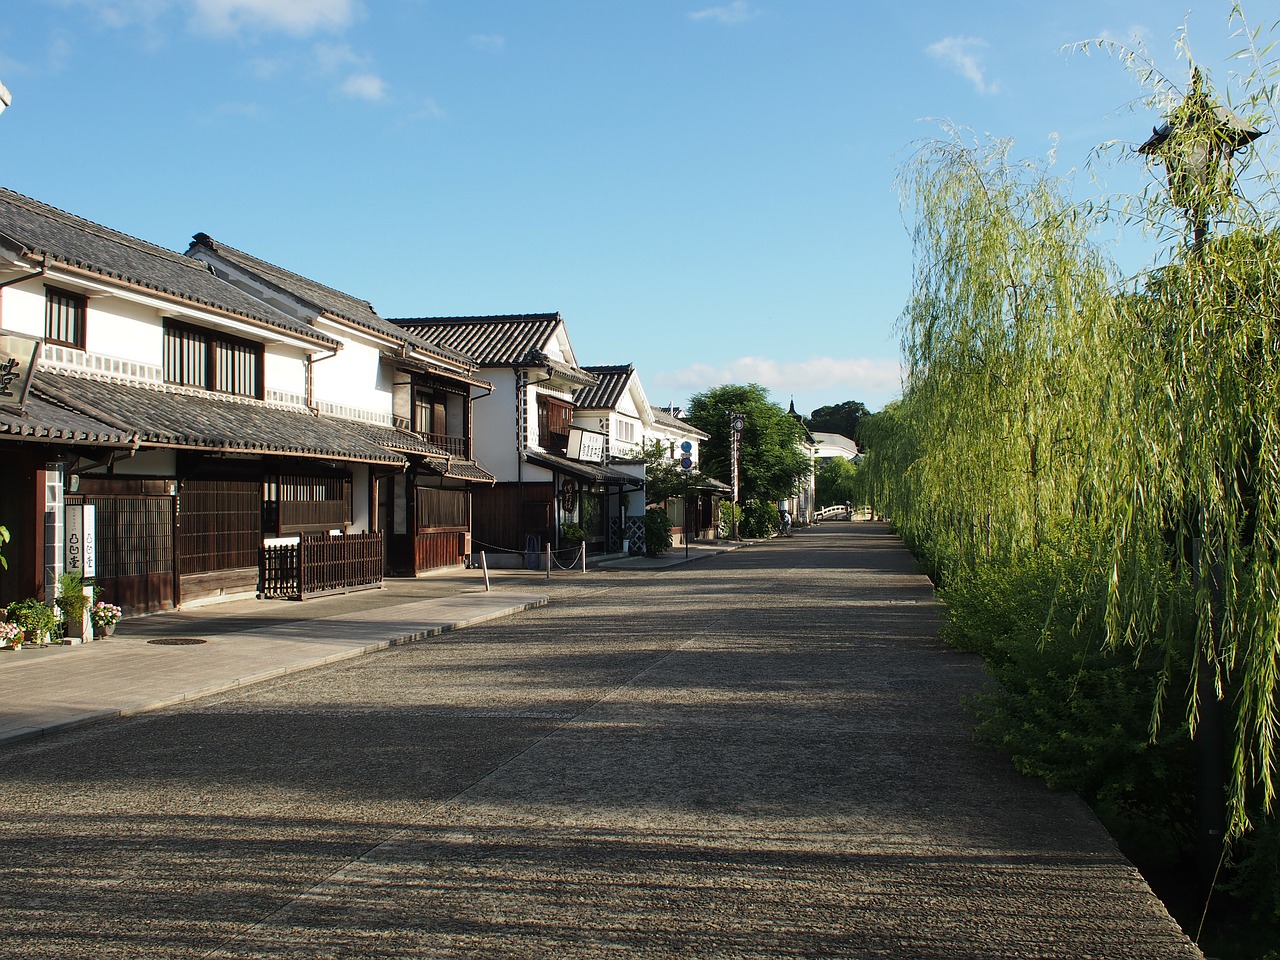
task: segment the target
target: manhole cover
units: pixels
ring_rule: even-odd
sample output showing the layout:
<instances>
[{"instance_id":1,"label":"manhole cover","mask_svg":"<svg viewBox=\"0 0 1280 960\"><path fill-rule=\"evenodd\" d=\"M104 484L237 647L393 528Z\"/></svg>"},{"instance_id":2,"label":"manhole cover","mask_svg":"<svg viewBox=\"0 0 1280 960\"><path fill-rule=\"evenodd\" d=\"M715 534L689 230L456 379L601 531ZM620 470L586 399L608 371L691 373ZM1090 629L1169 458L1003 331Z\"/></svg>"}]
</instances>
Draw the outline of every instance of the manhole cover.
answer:
<instances>
[{"instance_id":1,"label":"manhole cover","mask_svg":"<svg viewBox=\"0 0 1280 960\"><path fill-rule=\"evenodd\" d=\"M150 644L161 645L173 645L177 646L184 645L194 645L206 643L207 641L201 638L157 638L146 641Z\"/></svg>"}]
</instances>

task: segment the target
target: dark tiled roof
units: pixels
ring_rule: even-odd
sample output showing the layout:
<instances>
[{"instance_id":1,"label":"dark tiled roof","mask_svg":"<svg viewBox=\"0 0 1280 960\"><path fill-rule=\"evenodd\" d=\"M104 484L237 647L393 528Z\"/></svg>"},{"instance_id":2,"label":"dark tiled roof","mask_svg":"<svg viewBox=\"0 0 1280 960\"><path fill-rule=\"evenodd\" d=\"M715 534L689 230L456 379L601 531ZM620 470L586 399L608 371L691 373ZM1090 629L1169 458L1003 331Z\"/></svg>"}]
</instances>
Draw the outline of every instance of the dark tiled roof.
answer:
<instances>
[{"instance_id":1,"label":"dark tiled roof","mask_svg":"<svg viewBox=\"0 0 1280 960\"><path fill-rule=\"evenodd\" d=\"M449 457L448 451L427 442L420 435L397 428L350 421L346 424L372 441L388 449L403 453L411 453L432 461L446 462Z\"/></svg>"},{"instance_id":2,"label":"dark tiled roof","mask_svg":"<svg viewBox=\"0 0 1280 960\"><path fill-rule=\"evenodd\" d=\"M635 371L633 365L590 366L582 368L599 379L594 386L584 388L576 393L574 399L575 407L581 410L612 410L616 409Z\"/></svg>"},{"instance_id":3,"label":"dark tiled roof","mask_svg":"<svg viewBox=\"0 0 1280 960\"><path fill-rule=\"evenodd\" d=\"M39 257L141 287L189 303L218 310L335 347L338 341L273 308L215 276L204 263L81 218L0 187L0 234Z\"/></svg>"},{"instance_id":4,"label":"dark tiled roof","mask_svg":"<svg viewBox=\"0 0 1280 960\"><path fill-rule=\"evenodd\" d=\"M452 458L443 473L448 477L492 484L496 482L496 478L477 464L475 461Z\"/></svg>"},{"instance_id":5,"label":"dark tiled roof","mask_svg":"<svg viewBox=\"0 0 1280 960\"><path fill-rule=\"evenodd\" d=\"M244 401L220 395L183 392L47 372L36 373L31 391L41 398L84 413L132 436L143 446L151 446L324 458L359 462L403 464L404 457L363 436L360 426L318 417L308 411L274 406L255 401Z\"/></svg>"},{"instance_id":6,"label":"dark tiled roof","mask_svg":"<svg viewBox=\"0 0 1280 960\"><path fill-rule=\"evenodd\" d=\"M495 478L473 461L452 456L446 451L428 442L419 435L402 429L352 422L347 425L360 431L362 435L389 450L418 457L432 470L444 476L489 483L495 482Z\"/></svg>"},{"instance_id":7,"label":"dark tiled roof","mask_svg":"<svg viewBox=\"0 0 1280 960\"><path fill-rule=\"evenodd\" d=\"M317 313L326 313L343 319L353 324L469 368L474 368L474 361L457 351L440 346L379 316L370 303L292 272L220 242L204 233L197 233L187 253L191 257L201 247L315 309Z\"/></svg>"},{"instance_id":8,"label":"dark tiled roof","mask_svg":"<svg viewBox=\"0 0 1280 960\"><path fill-rule=\"evenodd\" d=\"M553 359L544 354L539 354L535 359L536 363L554 374L558 379L581 386L593 386L597 381L596 377L583 369Z\"/></svg>"},{"instance_id":9,"label":"dark tiled roof","mask_svg":"<svg viewBox=\"0 0 1280 960\"><path fill-rule=\"evenodd\" d=\"M0 436L49 442L125 447L132 445L133 432L103 422L55 401L40 396L32 390L22 412L0 408Z\"/></svg>"},{"instance_id":10,"label":"dark tiled roof","mask_svg":"<svg viewBox=\"0 0 1280 960\"><path fill-rule=\"evenodd\" d=\"M391 322L412 333L471 357L481 366L535 365L543 362L542 350L549 342L562 317L558 313L465 317L397 318Z\"/></svg>"}]
</instances>

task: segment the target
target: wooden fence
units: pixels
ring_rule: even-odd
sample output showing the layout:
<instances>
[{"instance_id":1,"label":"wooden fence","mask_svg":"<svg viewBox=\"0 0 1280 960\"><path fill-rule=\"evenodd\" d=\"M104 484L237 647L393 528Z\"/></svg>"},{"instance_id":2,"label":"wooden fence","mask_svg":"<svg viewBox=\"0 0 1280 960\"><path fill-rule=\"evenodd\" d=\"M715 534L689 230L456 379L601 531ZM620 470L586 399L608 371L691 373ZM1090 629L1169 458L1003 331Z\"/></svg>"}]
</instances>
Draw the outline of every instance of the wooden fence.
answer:
<instances>
[{"instance_id":1,"label":"wooden fence","mask_svg":"<svg viewBox=\"0 0 1280 960\"><path fill-rule=\"evenodd\" d=\"M264 598L305 599L309 597L382 587L383 581L383 536L379 533L332 536L302 537L300 542L263 547L260 554L259 595Z\"/></svg>"}]
</instances>

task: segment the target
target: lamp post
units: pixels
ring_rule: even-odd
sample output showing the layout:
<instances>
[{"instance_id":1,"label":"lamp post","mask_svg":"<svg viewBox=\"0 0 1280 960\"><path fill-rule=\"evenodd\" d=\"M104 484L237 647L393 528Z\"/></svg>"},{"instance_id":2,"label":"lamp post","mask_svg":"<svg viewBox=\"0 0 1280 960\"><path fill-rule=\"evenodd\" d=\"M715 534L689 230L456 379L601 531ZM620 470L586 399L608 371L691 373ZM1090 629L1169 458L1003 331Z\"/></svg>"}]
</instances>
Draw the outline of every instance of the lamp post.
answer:
<instances>
[{"instance_id":1,"label":"lamp post","mask_svg":"<svg viewBox=\"0 0 1280 960\"><path fill-rule=\"evenodd\" d=\"M0 82L0 114L12 103L12 97L8 89Z\"/></svg>"},{"instance_id":2,"label":"lamp post","mask_svg":"<svg viewBox=\"0 0 1280 960\"><path fill-rule=\"evenodd\" d=\"M730 411L728 415L730 424L732 496L731 512L732 520L732 538L734 542L738 540L739 457L742 434L745 427L745 414Z\"/></svg>"},{"instance_id":3,"label":"lamp post","mask_svg":"<svg viewBox=\"0 0 1280 960\"><path fill-rule=\"evenodd\" d=\"M1231 192L1231 159L1262 135L1225 106L1217 102L1206 92L1199 68L1192 67L1190 91L1165 121L1153 129L1152 135L1137 151L1164 162L1170 196L1175 205L1186 212L1193 233L1189 263L1200 261L1212 214ZM1217 685L1213 651L1216 645L1221 604L1221 571L1213 552L1209 552L1210 587L1215 615L1209 623L1208 640L1197 649L1196 694L1199 718L1194 739L1197 770L1196 797L1197 871L1206 891L1212 887L1222 855L1225 832L1225 777L1224 712ZM1204 519L1201 505L1193 501L1187 504L1187 523L1191 531L1190 558L1193 591L1198 595L1203 588L1205 560Z\"/></svg>"},{"instance_id":4,"label":"lamp post","mask_svg":"<svg viewBox=\"0 0 1280 960\"><path fill-rule=\"evenodd\" d=\"M1202 76L1198 68L1193 67L1190 91L1166 121L1154 128L1151 137L1138 148L1138 152L1160 159L1166 166L1170 195L1175 205L1187 212L1193 228L1193 248L1197 249L1207 235L1209 215L1231 188L1230 160L1264 133L1250 127L1229 108L1213 100L1205 90Z\"/></svg>"}]
</instances>

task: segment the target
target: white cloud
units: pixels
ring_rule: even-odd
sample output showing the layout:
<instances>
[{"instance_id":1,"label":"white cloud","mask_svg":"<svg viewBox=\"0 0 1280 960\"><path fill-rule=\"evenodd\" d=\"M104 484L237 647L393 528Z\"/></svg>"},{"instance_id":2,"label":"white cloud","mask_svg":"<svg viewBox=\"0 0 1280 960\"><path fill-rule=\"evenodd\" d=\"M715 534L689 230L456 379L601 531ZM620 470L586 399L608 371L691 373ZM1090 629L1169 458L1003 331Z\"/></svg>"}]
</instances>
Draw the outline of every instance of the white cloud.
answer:
<instances>
[{"instance_id":1,"label":"white cloud","mask_svg":"<svg viewBox=\"0 0 1280 960\"><path fill-rule=\"evenodd\" d=\"M980 94L993 94L999 92L999 83L987 81L980 53L988 46L986 41L976 37L952 36L938 41L926 48L927 53L968 80Z\"/></svg>"},{"instance_id":2,"label":"white cloud","mask_svg":"<svg viewBox=\"0 0 1280 960\"><path fill-rule=\"evenodd\" d=\"M385 84L380 76L370 73L358 73L347 77L339 86L339 91L347 97L375 102L383 100L387 94Z\"/></svg>"},{"instance_id":3,"label":"white cloud","mask_svg":"<svg viewBox=\"0 0 1280 960\"><path fill-rule=\"evenodd\" d=\"M689 18L695 21L713 21L730 25L745 22L760 15L761 11L747 0L732 0L728 4L708 8L688 13Z\"/></svg>"},{"instance_id":4,"label":"white cloud","mask_svg":"<svg viewBox=\"0 0 1280 960\"><path fill-rule=\"evenodd\" d=\"M468 42L470 46L483 52L494 54L501 54L505 48L505 37L500 35L487 35L477 34L469 37Z\"/></svg>"},{"instance_id":5,"label":"white cloud","mask_svg":"<svg viewBox=\"0 0 1280 960\"><path fill-rule=\"evenodd\" d=\"M697 364L677 370L646 375L646 388L650 387L651 400L665 404L664 393L672 390L683 397L727 383L757 383L769 389L776 402L778 395L838 390L845 399L859 399L869 403L897 396L901 388L901 367L898 361L889 359L816 357L801 361L779 361L761 357L746 356L731 360L720 366Z\"/></svg>"},{"instance_id":6,"label":"white cloud","mask_svg":"<svg viewBox=\"0 0 1280 960\"><path fill-rule=\"evenodd\" d=\"M434 98L428 97L422 100L418 109L412 115L412 119L419 120L442 120L447 119L447 113L437 102Z\"/></svg>"},{"instance_id":7,"label":"white cloud","mask_svg":"<svg viewBox=\"0 0 1280 960\"><path fill-rule=\"evenodd\" d=\"M360 0L190 0L192 7L192 22L200 29L220 35L236 34L244 30L277 30L303 37L321 30L339 31L349 26L360 12Z\"/></svg>"}]
</instances>

